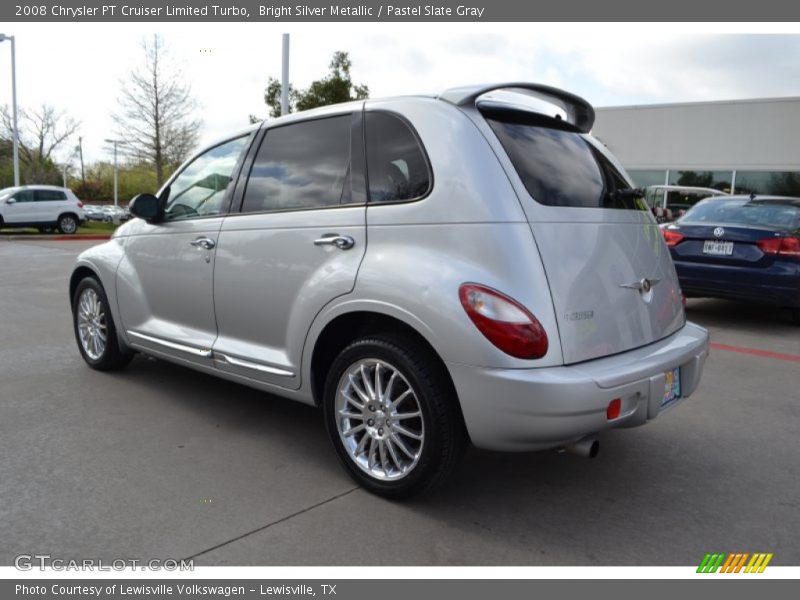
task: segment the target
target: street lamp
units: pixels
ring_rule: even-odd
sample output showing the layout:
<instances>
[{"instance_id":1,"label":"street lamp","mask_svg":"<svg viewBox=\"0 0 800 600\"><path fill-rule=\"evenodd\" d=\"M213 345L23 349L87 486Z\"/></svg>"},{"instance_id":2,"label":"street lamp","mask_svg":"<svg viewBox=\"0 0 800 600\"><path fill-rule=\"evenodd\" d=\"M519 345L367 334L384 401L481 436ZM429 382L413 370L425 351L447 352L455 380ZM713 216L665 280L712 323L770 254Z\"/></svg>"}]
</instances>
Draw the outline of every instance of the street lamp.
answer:
<instances>
[{"instance_id":1,"label":"street lamp","mask_svg":"<svg viewBox=\"0 0 800 600\"><path fill-rule=\"evenodd\" d=\"M116 208L118 205L118 162L117 158L118 152L117 150L118 146L122 146L126 145L126 142L120 140L112 139L104 139L105 142L113 145L114 151L114 204Z\"/></svg>"},{"instance_id":2,"label":"street lamp","mask_svg":"<svg viewBox=\"0 0 800 600\"><path fill-rule=\"evenodd\" d=\"M20 186L19 164L18 141L18 128L17 111L16 88L15 46L15 37L13 36L0 33L0 43L6 40L11 42L12 83L12 101L13 123L13 156L14 186Z\"/></svg>"}]
</instances>

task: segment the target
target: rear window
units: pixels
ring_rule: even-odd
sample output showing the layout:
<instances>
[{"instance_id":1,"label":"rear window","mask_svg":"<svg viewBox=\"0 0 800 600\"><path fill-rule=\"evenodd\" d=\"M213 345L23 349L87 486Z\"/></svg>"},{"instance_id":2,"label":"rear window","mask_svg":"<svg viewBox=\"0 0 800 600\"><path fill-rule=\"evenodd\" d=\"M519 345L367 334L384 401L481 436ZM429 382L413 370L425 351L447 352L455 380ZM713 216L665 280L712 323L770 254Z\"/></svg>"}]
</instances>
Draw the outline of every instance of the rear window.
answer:
<instances>
[{"instance_id":1,"label":"rear window","mask_svg":"<svg viewBox=\"0 0 800 600\"><path fill-rule=\"evenodd\" d=\"M539 203L552 206L637 209L636 194L619 192L630 188L622 175L605 156L579 133L566 128L556 128L536 123L535 119L521 117L517 120L507 117L502 120L495 118L486 119L497 136L530 195Z\"/></svg>"},{"instance_id":2,"label":"rear window","mask_svg":"<svg viewBox=\"0 0 800 600\"><path fill-rule=\"evenodd\" d=\"M800 227L800 207L791 204L765 201L753 201L742 199L711 199L698 204L688 211L681 220L683 222L738 225L782 229L792 229Z\"/></svg>"},{"instance_id":3,"label":"rear window","mask_svg":"<svg viewBox=\"0 0 800 600\"><path fill-rule=\"evenodd\" d=\"M296 123L268 130L255 158L248 181L242 211L247 212L329 207L349 202L350 192L350 155L352 114Z\"/></svg>"}]
</instances>

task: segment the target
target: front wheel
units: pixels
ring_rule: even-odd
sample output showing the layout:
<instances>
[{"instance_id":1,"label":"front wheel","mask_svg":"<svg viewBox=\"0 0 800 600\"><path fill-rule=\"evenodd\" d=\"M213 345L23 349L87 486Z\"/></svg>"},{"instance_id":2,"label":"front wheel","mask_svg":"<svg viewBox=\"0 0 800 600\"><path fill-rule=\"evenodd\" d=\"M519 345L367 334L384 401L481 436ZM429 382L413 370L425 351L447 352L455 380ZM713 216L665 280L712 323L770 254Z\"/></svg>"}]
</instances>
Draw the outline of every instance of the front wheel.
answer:
<instances>
[{"instance_id":1,"label":"front wheel","mask_svg":"<svg viewBox=\"0 0 800 600\"><path fill-rule=\"evenodd\" d=\"M64 234L73 234L77 232L78 226L78 222L76 218L72 215L63 215L59 217L57 226L60 232Z\"/></svg>"},{"instance_id":2,"label":"front wheel","mask_svg":"<svg viewBox=\"0 0 800 600\"><path fill-rule=\"evenodd\" d=\"M108 308L109 304L103 288L97 280L92 277L86 277L77 286L73 300L73 318L75 337L82 357L91 368L99 370L115 370L123 368L129 363L133 356L130 351L120 346L113 318Z\"/></svg>"},{"instance_id":3,"label":"front wheel","mask_svg":"<svg viewBox=\"0 0 800 600\"><path fill-rule=\"evenodd\" d=\"M338 456L352 477L365 488L375 493L392 498L410 497L427 490L444 481L456 467L466 445L467 437L453 388L441 363L424 345L410 338L392 335L377 335L359 339L347 346L334 361L328 374L323 398L326 427Z\"/></svg>"}]
</instances>

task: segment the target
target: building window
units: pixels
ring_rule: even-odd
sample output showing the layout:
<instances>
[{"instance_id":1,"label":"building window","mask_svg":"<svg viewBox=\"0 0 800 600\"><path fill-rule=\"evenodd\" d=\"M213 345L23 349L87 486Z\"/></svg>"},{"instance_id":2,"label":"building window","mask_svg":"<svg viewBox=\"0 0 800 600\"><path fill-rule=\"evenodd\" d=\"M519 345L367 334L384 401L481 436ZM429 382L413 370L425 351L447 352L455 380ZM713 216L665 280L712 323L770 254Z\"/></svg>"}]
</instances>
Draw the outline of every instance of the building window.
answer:
<instances>
[{"instance_id":1,"label":"building window","mask_svg":"<svg viewBox=\"0 0 800 600\"><path fill-rule=\"evenodd\" d=\"M666 178L666 170L629 170L627 171L637 187L645 187L653 185L664 185Z\"/></svg>"},{"instance_id":2,"label":"building window","mask_svg":"<svg viewBox=\"0 0 800 600\"><path fill-rule=\"evenodd\" d=\"M736 178L736 193L745 194L751 193L800 197L800 172L784 171L737 171Z\"/></svg>"},{"instance_id":3,"label":"building window","mask_svg":"<svg viewBox=\"0 0 800 600\"><path fill-rule=\"evenodd\" d=\"M731 192L732 171L701 171L679 170L670 170L669 185L675 185L712 188L727 192Z\"/></svg>"}]
</instances>

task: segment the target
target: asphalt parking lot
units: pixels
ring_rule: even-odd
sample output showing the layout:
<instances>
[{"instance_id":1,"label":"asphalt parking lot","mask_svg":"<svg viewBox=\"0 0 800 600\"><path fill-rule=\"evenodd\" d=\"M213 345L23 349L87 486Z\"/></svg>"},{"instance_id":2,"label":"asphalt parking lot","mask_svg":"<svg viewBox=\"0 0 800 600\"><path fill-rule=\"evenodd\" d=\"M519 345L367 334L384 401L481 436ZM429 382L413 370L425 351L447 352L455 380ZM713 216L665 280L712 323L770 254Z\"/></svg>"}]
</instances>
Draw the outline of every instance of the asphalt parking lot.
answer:
<instances>
[{"instance_id":1,"label":"asphalt parking lot","mask_svg":"<svg viewBox=\"0 0 800 600\"><path fill-rule=\"evenodd\" d=\"M45 553L62 558L194 558L197 565L697 565L707 551L774 552L773 565L800 565L800 332L783 312L714 300L689 300L688 317L710 328L714 344L699 391L683 405L642 428L609 432L601 437L602 450L595 461L553 452L510 455L469 450L454 481L431 496L406 504L387 502L356 487L337 463L316 410L160 361L137 357L125 371L108 375L85 367L74 344L66 289L72 262L80 250L96 242L0 241L0 565L11 565L16 554Z\"/></svg>"}]
</instances>

